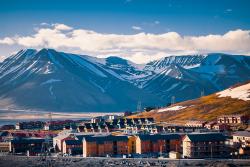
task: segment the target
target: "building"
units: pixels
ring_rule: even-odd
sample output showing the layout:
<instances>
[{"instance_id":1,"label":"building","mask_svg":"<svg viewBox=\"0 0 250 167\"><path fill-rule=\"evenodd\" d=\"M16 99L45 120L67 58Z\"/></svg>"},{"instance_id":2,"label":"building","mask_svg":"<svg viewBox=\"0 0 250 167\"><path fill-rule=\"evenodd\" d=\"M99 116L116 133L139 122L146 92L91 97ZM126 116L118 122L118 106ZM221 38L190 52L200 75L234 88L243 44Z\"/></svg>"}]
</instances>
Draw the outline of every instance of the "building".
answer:
<instances>
[{"instance_id":1,"label":"building","mask_svg":"<svg viewBox=\"0 0 250 167\"><path fill-rule=\"evenodd\" d=\"M16 130L20 130L33 129L31 130L38 129L43 129L45 124L44 122L40 121L31 121L29 122L22 122L16 123L15 128Z\"/></svg>"},{"instance_id":2,"label":"building","mask_svg":"<svg viewBox=\"0 0 250 167\"><path fill-rule=\"evenodd\" d=\"M196 133L192 134L187 134L183 139L183 157L186 158L204 158L208 157L212 158L217 157L217 158L222 157L226 157L227 155L227 151L225 143L226 138L223 134L219 133Z\"/></svg>"},{"instance_id":3,"label":"building","mask_svg":"<svg viewBox=\"0 0 250 167\"><path fill-rule=\"evenodd\" d=\"M115 120L113 119L118 119L120 117L117 115L107 115L103 116L103 118L104 120L109 122L110 121Z\"/></svg>"},{"instance_id":4,"label":"building","mask_svg":"<svg viewBox=\"0 0 250 167\"><path fill-rule=\"evenodd\" d=\"M43 150L43 144L45 143L45 139L37 138L22 138L20 139L15 139L11 141L9 146L9 151L13 153L21 153L26 154L28 150L29 151L29 155L35 155L42 152Z\"/></svg>"},{"instance_id":5,"label":"building","mask_svg":"<svg viewBox=\"0 0 250 167\"><path fill-rule=\"evenodd\" d=\"M213 126L213 130L220 131L226 131L230 129L230 126L228 124L222 123L218 123Z\"/></svg>"},{"instance_id":6,"label":"building","mask_svg":"<svg viewBox=\"0 0 250 167\"><path fill-rule=\"evenodd\" d=\"M211 122L206 123L204 127L210 130L212 130L214 126L214 125L217 123L213 121Z\"/></svg>"},{"instance_id":7,"label":"building","mask_svg":"<svg viewBox=\"0 0 250 167\"><path fill-rule=\"evenodd\" d=\"M136 137L135 144L135 148L136 146L135 152L131 152L133 153L142 154L149 154L153 153L154 154L163 153L167 153L171 151L182 151L180 150L181 142L181 136L177 134L157 134L149 135L151 134L147 134L143 135L139 135Z\"/></svg>"},{"instance_id":8,"label":"building","mask_svg":"<svg viewBox=\"0 0 250 167\"><path fill-rule=\"evenodd\" d=\"M238 124L247 123L248 119L247 116L246 116L242 114L235 114L233 115L223 115L217 118L217 123L233 124Z\"/></svg>"},{"instance_id":9,"label":"building","mask_svg":"<svg viewBox=\"0 0 250 167\"><path fill-rule=\"evenodd\" d=\"M243 156L250 156L250 147L240 147L239 151L239 155ZM249 157L249 158L250 158L250 157Z\"/></svg>"},{"instance_id":10,"label":"building","mask_svg":"<svg viewBox=\"0 0 250 167\"><path fill-rule=\"evenodd\" d=\"M128 137L126 136L117 136L109 135L103 136L105 135L101 135L97 136L88 136L83 138L83 157L95 157L114 156L119 155L128 154Z\"/></svg>"},{"instance_id":11,"label":"building","mask_svg":"<svg viewBox=\"0 0 250 167\"><path fill-rule=\"evenodd\" d=\"M10 142L0 142L0 152L9 152L10 146Z\"/></svg>"},{"instance_id":12,"label":"building","mask_svg":"<svg viewBox=\"0 0 250 167\"><path fill-rule=\"evenodd\" d=\"M78 155L82 154L83 150L82 141L78 140L65 140L63 141L62 152L65 154L75 155L79 154Z\"/></svg>"},{"instance_id":13,"label":"building","mask_svg":"<svg viewBox=\"0 0 250 167\"><path fill-rule=\"evenodd\" d=\"M4 125L0 127L0 130L14 130L15 129L15 125Z\"/></svg>"},{"instance_id":14,"label":"building","mask_svg":"<svg viewBox=\"0 0 250 167\"><path fill-rule=\"evenodd\" d=\"M180 153L175 151L170 151L169 154L169 158L172 159L180 159L181 157Z\"/></svg>"},{"instance_id":15,"label":"building","mask_svg":"<svg viewBox=\"0 0 250 167\"><path fill-rule=\"evenodd\" d=\"M250 132L248 131L239 131L233 134L233 142L236 143L240 143L245 145L249 145L250 147Z\"/></svg>"},{"instance_id":16,"label":"building","mask_svg":"<svg viewBox=\"0 0 250 167\"><path fill-rule=\"evenodd\" d=\"M70 133L68 133L65 131L60 133L59 132L58 136L54 137L53 140L53 147L54 147L56 151L61 152L63 149L63 142L66 140L73 140L77 139L74 137L76 136Z\"/></svg>"},{"instance_id":17,"label":"building","mask_svg":"<svg viewBox=\"0 0 250 167\"><path fill-rule=\"evenodd\" d=\"M98 117L91 118L91 123L97 123L104 122L105 121L102 116L98 116Z\"/></svg>"},{"instance_id":18,"label":"building","mask_svg":"<svg viewBox=\"0 0 250 167\"><path fill-rule=\"evenodd\" d=\"M62 130L67 126L72 127L70 126L75 125L76 122L72 120L61 120L63 121L59 120L61 121L52 121L46 122L44 126L44 130Z\"/></svg>"},{"instance_id":19,"label":"building","mask_svg":"<svg viewBox=\"0 0 250 167\"><path fill-rule=\"evenodd\" d=\"M206 123L205 121L188 121L185 125L185 126L190 127L204 127Z\"/></svg>"},{"instance_id":20,"label":"building","mask_svg":"<svg viewBox=\"0 0 250 167\"><path fill-rule=\"evenodd\" d=\"M5 141L6 136L10 135L9 134L9 132L7 131L1 131L0 134L0 142Z\"/></svg>"}]
</instances>

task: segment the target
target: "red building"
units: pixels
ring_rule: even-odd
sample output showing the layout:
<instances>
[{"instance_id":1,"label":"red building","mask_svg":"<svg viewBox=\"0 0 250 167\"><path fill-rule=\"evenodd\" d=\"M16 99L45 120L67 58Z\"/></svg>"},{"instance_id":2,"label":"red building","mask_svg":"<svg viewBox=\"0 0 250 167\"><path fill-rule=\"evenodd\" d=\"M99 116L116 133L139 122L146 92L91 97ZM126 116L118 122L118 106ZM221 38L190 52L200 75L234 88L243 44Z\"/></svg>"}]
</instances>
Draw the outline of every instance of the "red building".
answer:
<instances>
[{"instance_id":1,"label":"red building","mask_svg":"<svg viewBox=\"0 0 250 167\"><path fill-rule=\"evenodd\" d=\"M139 135L136 139L136 151L135 153L143 154L154 153L167 153L171 151L181 151L181 136L177 134L156 134L152 135Z\"/></svg>"},{"instance_id":2,"label":"red building","mask_svg":"<svg viewBox=\"0 0 250 167\"><path fill-rule=\"evenodd\" d=\"M101 157L109 155L119 155L128 154L128 137L126 136L115 136L111 135L105 136L100 135L102 136L86 136L83 140L83 157Z\"/></svg>"}]
</instances>

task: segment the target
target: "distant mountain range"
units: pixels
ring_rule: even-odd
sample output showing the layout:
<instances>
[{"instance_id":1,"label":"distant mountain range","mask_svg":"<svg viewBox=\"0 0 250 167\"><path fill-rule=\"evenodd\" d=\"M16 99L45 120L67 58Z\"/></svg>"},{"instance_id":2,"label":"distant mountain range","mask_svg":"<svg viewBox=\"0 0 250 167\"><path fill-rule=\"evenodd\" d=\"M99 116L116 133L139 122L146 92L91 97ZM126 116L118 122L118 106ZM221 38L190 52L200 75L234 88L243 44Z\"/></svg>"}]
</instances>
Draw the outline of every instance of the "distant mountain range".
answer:
<instances>
[{"instance_id":1,"label":"distant mountain range","mask_svg":"<svg viewBox=\"0 0 250 167\"><path fill-rule=\"evenodd\" d=\"M237 83L250 80L250 57L241 55L229 55L217 53L205 55L170 56L165 58L142 65L138 65L124 59L114 56L103 59L88 56L71 54L60 52L50 49L35 50L31 49L18 51L18 53L4 60L0 65L0 108L9 109L39 110L52 111L72 111L95 112L108 112L132 110L136 110L138 101L143 107L150 106L165 106L174 98L176 102L198 98L202 95L207 95L227 88Z\"/></svg>"},{"instance_id":2,"label":"distant mountain range","mask_svg":"<svg viewBox=\"0 0 250 167\"><path fill-rule=\"evenodd\" d=\"M222 115L239 114L245 114L250 116L250 82L241 85L237 85L229 88L223 91L199 98L194 100L190 100L174 104L174 105L153 110L149 112L143 112L139 114L131 116L129 117L154 117L158 121L181 123L185 123L190 120L200 120L209 121L216 120L217 117Z\"/></svg>"}]
</instances>

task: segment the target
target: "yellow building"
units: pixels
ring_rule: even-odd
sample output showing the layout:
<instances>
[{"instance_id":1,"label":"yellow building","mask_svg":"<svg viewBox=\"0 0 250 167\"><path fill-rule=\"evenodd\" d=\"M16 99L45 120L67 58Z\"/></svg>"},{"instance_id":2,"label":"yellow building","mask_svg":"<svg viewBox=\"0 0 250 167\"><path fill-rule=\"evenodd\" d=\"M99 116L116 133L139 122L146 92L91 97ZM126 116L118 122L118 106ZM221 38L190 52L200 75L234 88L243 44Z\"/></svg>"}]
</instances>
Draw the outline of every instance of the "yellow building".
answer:
<instances>
[{"instance_id":1,"label":"yellow building","mask_svg":"<svg viewBox=\"0 0 250 167\"><path fill-rule=\"evenodd\" d=\"M136 145L136 141L138 137L136 136L129 136L128 139L128 154L131 154L136 153L136 147L137 149Z\"/></svg>"}]
</instances>

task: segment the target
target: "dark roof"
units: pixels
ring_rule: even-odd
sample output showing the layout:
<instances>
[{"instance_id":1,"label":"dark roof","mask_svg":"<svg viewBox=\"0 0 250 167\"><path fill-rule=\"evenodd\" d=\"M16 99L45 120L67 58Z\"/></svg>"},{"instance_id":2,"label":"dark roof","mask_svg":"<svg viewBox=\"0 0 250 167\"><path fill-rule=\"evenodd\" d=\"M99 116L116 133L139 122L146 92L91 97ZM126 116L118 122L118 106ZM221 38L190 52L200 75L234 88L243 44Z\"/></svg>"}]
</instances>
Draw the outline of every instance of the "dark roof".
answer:
<instances>
[{"instance_id":1,"label":"dark roof","mask_svg":"<svg viewBox=\"0 0 250 167\"><path fill-rule=\"evenodd\" d=\"M30 144L41 143L45 142L45 139L41 139L27 138L23 138L21 139L17 139L11 140L11 143L14 144L20 144L18 143L23 144Z\"/></svg>"},{"instance_id":2,"label":"dark roof","mask_svg":"<svg viewBox=\"0 0 250 167\"><path fill-rule=\"evenodd\" d=\"M82 143L82 141L78 140L65 140L66 145L81 145Z\"/></svg>"},{"instance_id":3,"label":"dark roof","mask_svg":"<svg viewBox=\"0 0 250 167\"><path fill-rule=\"evenodd\" d=\"M153 134L155 135L148 134L145 134L137 136L142 140L148 140L155 141L160 139L165 140L175 139L179 139L181 136L177 134Z\"/></svg>"},{"instance_id":4,"label":"dark roof","mask_svg":"<svg viewBox=\"0 0 250 167\"><path fill-rule=\"evenodd\" d=\"M82 141L84 137L91 136L93 136L93 134L87 134L85 135L76 135L76 138L81 141Z\"/></svg>"},{"instance_id":5,"label":"dark roof","mask_svg":"<svg viewBox=\"0 0 250 167\"><path fill-rule=\"evenodd\" d=\"M155 118L150 118L152 117L146 119L149 121L152 121L153 123L154 119Z\"/></svg>"},{"instance_id":6,"label":"dark roof","mask_svg":"<svg viewBox=\"0 0 250 167\"><path fill-rule=\"evenodd\" d=\"M77 129L77 126L75 125L71 125L70 128L73 129Z\"/></svg>"},{"instance_id":7,"label":"dark roof","mask_svg":"<svg viewBox=\"0 0 250 167\"><path fill-rule=\"evenodd\" d=\"M237 132L232 135L235 136L241 136L250 137L250 132L248 131L237 131Z\"/></svg>"},{"instance_id":8,"label":"dark roof","mask_svg":"<svg viewBox=\"0 0 250 167\"><path fill-rule=\"evenodd\" d=\"M4 131L0 132L0 134L1 138L3 136L7 136L9 133L7 131Z\"/></svg>"},{"instance_id":9,"label":"dark roof","mask_svg":"<svg viewBox=\"0 0 250 167\"><path fill-rule=\"evenodd\" d=\"M226 137L221 133L201 133L199 134L189 134L187 135L191 141L196 142L201 142L205 141L203 142L210 141L222 141L226 140Z\"/></svg>"},{"instance_id":10,"label":"dark roof","mask_svg":"<svg viewBox=\"0 0 250 167\"><path fill-rule=\"evenodd\" d=\"M110 125L110 124L106 126L110 129L114 129L114 125Z\"/></svg>"},{"instance_id":11,"label":"dark roof","mask_svg":"<svg viewBox=\"0 0 250 167\"><path fill-rule=\"evenodd\" d=\"M109 135L103 136L105 135L101 136L103 135L99 136L87 136L84 138L86 141L93 142L102 143L106 141L127 141L128 139L128 137L126 136L117 136Z\"/></svg>"},{"instance_id":12,"label":"dark roof","mask_svg":"<svg viewBox=\"0 0 250 167\"><path fill-rule=\"evenodd\" d=\"M105 129L107 127L104 125L100 125L98 126L102 129Z\"/></svg>"}]
</instances>

